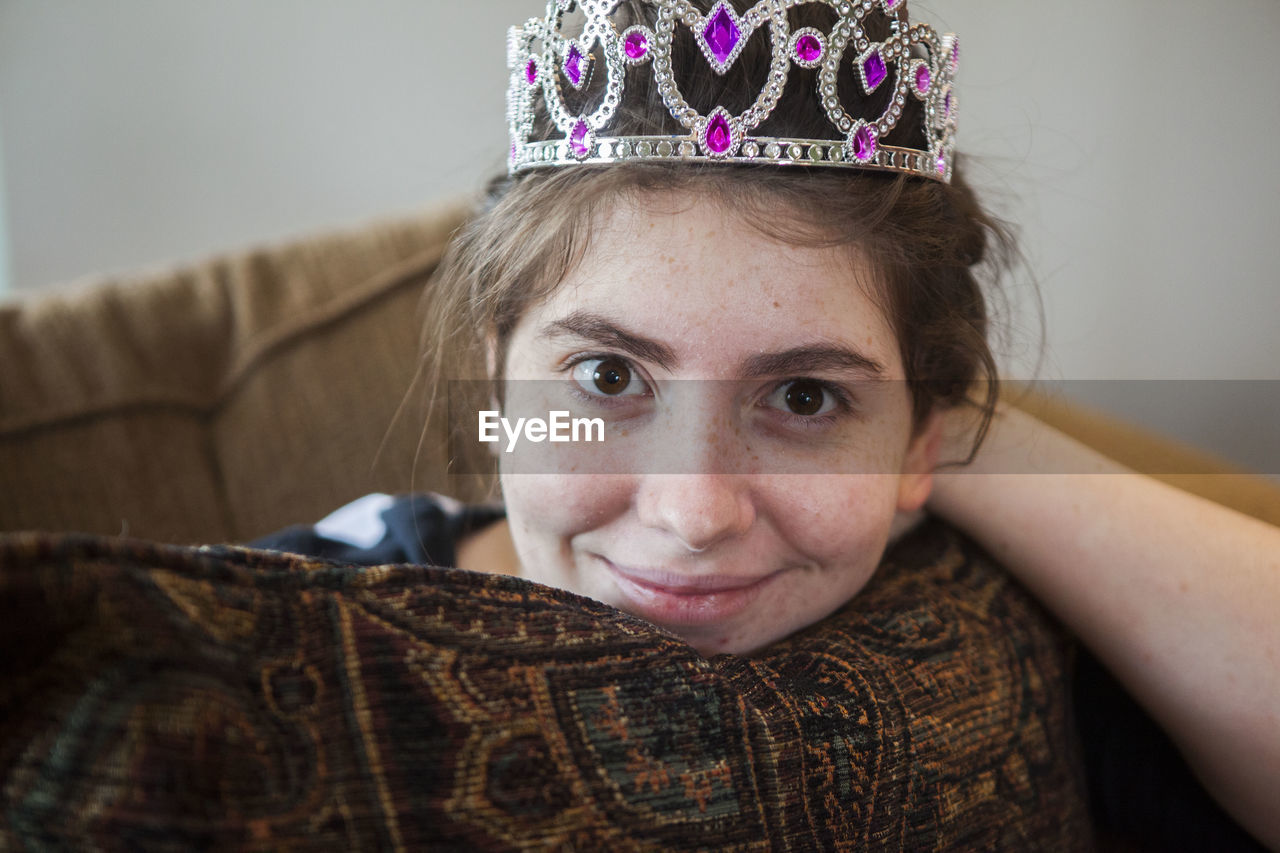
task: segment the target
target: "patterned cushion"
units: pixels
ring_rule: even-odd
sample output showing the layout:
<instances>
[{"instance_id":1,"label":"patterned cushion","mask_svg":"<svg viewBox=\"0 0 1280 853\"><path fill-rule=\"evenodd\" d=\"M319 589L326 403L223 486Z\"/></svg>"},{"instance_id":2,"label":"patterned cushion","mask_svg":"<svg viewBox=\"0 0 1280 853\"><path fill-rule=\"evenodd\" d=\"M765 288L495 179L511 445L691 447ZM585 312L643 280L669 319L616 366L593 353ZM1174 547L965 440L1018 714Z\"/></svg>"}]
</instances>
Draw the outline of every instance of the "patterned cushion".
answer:
<instances>
[{"instance_id":1,"label":"patterned cushion","mask_svg":"<svg viewBox=\"0 0 1280 853\"><path fill-rule=\"evenodd\" d=\"M1075 850L1093 844L1067 714L1063 638L1038 606L966 538L933 520L895 545L869 587L836 615L754 656L703 658L672 635L597 602L509 577L414 566L363 569L228 547L191 549L96 538L22 535L0 539L0 848L186 849L211 846L257 849L488 849L659 850L672 849Z\"/></svg>"}]
</instances>

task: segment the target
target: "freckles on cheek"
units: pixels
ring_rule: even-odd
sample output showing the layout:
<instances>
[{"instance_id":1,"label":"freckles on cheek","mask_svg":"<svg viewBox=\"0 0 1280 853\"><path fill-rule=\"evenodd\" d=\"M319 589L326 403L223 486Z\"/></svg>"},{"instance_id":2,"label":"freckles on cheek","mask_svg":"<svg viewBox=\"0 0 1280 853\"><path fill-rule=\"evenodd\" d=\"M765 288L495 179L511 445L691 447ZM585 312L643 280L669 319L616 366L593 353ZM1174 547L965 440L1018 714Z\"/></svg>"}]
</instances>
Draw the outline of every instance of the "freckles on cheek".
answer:
<instances>
[{"instance_id":1,"label":"freckles on cheek","mask_svg":"<svg viewBox=\"0 0 1280 853\"><path fill-rule=\"evenodd\" d=\"M840 566L859 561L870 551L876 551L886 541L895 515L897 487L897 476L856 474L809 478L809 488L801 495L793 496L788 514L788 538L810 559L823 566Z\"/></svg>"},{"instance_id":2,"label":"freckles on cheek","mask_svg":"<svg viewBox=\"0 0 1280 853\"><path fill-rule=\"evenodd\" d=\"M509 475L501 478L503 497L511 521L532 533L568 536L601 526L625 510L628 504L628 492L618 478L596 475Z\"/></svg>"},{"instance_id":3,"label":"freckles on cheek","mask_svg":"<svg viewBox=\"0 0 1280 853\"><path fill-rule=\"evenodd\" d=\"M891 474L857 474L838 474L803 478L800 488L793 490L786 497L796 519L802 521L807 520L812 526L847 529L850 524L891 512L897 487L898 476Z\"/></svg>"}]
</instances>

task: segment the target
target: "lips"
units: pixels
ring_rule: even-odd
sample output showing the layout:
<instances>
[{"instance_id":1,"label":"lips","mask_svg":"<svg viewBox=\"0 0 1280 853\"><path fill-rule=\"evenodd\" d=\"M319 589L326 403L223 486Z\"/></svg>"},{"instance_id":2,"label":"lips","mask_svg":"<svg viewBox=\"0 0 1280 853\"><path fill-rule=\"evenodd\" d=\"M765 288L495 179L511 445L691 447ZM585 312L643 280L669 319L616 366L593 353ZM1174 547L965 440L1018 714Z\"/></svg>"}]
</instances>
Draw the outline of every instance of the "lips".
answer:
<instances>
[{"instance_id":1,"label":"lips","mask_svg":"<svg viewBox=\"0 0 1280 853\"><path fill-rule=\"evenodd\" d=\"M724 575L697 576L681 575L660 570L620 566L603 557L599 557L626 601L623 609L664 626L706 625L727 620L745 610L763 594L783 572L777 572L758 578Z\"/></svg>"}]
</instances>

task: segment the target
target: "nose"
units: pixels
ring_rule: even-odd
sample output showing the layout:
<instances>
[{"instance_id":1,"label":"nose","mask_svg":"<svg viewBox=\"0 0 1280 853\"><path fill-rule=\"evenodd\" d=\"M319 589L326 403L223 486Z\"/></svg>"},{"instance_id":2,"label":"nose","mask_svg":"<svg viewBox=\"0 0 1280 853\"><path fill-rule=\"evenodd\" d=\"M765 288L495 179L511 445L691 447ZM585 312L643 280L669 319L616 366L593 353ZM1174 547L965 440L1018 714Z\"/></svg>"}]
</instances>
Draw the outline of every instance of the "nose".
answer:
<instances>
[{"instance_id":1,"label":"nose","mask_svg":"<svg viewBox=\"0 0 1280 853\"><path fill-rule=\"evenodd\" d=\"M720 543L745 534L755 521L755 507L749 491L747 477L729 474L650 474L641 479L637 496L637 511L642 524L665 532L676 538L689 551L702 552Z\"/></svg>"}]
</instances>

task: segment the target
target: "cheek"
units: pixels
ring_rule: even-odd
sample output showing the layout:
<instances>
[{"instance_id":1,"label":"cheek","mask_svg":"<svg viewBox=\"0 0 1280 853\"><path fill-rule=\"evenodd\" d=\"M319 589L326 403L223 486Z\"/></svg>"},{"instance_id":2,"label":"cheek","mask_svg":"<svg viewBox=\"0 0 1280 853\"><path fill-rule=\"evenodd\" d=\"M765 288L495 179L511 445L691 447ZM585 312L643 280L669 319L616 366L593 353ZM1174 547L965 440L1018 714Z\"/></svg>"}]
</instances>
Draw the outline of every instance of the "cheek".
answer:
<instances>
[{"instance_id":1,"label":"cheek","mask_svg":"<svg viewBox=\"0 0 1280 853\"><path fill-rule=\"evenodd\" d=\"M522 539L532 545L536 542L540 554L555 543L602 526L625 511L629 504L632 485L629 478L599 475L549 474L504 474L500 478L503 499L518 545Z\"/></svg>"},{"instance_id":2,"label":"cheek","mask_svg":"<svg viewBox=\"0 0 1280 853\"><path fill-rule=\"evenodd\" d=\"M819 566L834 570L877 561L888 537L896 512L899 474L850 474L787 478L789 488L783 493L770 496L784 535L794 547Z\"/></svg>"},{"instance_id":3,"label":"cheek","mask_svg":"<svg viewBox=\"0 0 1280 853\"><path fill-rule=\"evenodd\" d=\"M896 512L897 475L834 475L804 479L807 487L797 490L780 527L787 544L809 564L806 570L793 574L768 604L769 620L758 627L767 630L770 641L821 620L859 593L873 575L884 554Z\"/></svg>"}]
</instances>

